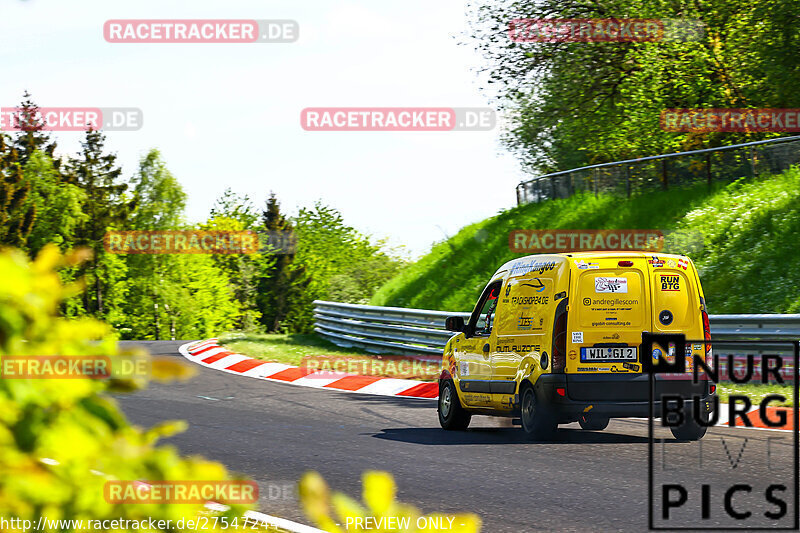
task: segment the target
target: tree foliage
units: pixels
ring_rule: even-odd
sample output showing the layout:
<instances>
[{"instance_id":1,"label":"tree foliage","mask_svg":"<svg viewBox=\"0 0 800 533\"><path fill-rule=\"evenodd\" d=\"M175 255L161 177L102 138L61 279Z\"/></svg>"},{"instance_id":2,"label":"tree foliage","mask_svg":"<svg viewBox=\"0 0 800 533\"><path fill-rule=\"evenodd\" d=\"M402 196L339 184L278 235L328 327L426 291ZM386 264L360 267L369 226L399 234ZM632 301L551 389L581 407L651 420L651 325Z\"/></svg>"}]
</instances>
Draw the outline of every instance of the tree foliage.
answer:
<instances>
[{"instance_id":1,"label":"tree foliage","mask_svg":"<svg viewBox=\"0 0 800 533\"><path fill-rule=\"evenodd\" d=\"M745 0L604 0L600 2L576 2L572 0L502 0L471 5L475 44L487 59L488 87L509 120L506 144L533 171L561 170L589 164L764 138L776 134L678 133L662 131L659 121L661 110L673 108L800 108L800 28L797 24L800 6L791 0L767 0L756 2ZM514 42L508 37L509 22L516 18L616 18L699 19L705 26L704 36L696 40L643 42Z\"/></svg>"},{"instance_id":2,"label":"tree foliage","mask_svg":"<svg viewBox=\"0 0 800 533\"><path fill-rule=\"evenodd\" d=\"M183 430L185 423L169 421L146 431L131 426L114 401L104 393L130 391L143 385L142 379L122 376L110 379L8 379L5 375L0 385L0 516L31 520L35 525L41 516L51 520L166 519L195 518L206 509L202 505L112 504L104 499L104 485L109 480L194 480L210 481L230 479L223 465L196 457L184 460L171 446L157 446L157 441ZM55 245L48 245L32 263L18 250L4 250L0 254L0 339L0 365L10 356L107 356L113 368L121 358L134 353L120 348L110 327L92 318L69 320L57 316L62 299L80 290L77 286L63 286L56 269L74 264L87 257L85 250L62 257ZM172 379L186 374L188 367L166 360L151 360L153 377ZM223 514L230 518L241 516L246 507L232 504ZM140 357L150 358L145 353L135 352Z\"/></svg>"}]
</instances>

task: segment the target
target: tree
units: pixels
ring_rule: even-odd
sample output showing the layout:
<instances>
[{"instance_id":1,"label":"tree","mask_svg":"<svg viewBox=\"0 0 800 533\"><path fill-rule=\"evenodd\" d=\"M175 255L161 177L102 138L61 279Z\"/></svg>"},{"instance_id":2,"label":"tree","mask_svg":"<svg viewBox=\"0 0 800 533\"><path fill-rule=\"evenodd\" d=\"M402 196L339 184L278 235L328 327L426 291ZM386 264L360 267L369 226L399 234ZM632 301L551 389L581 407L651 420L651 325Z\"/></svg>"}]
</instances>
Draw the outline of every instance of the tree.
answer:
<instances>
[{"instance_id":1,"label":"tree","mask_svg":"<svg viewBox=\"0 0 800 533\"><path fill-rule=\"evenodd\" d=\"M310 209L302 208L293 221L297 235L297 251L292 265L292 269L302 269L301 273L294 276L295 280L289 291L287 321L295 332L309 332L313 330L313 300L318 299L329 299L332 294L354 303L366 301L378 286L387 280L402 266L402 262L381 251L382 242L375 246L368 238L346 224L341 214L335 209L318 202Z\"/></svg>"},{"instance_id":2,"label":"tree","mask_svg":"<svg viewBox=\"0 0 800 533\"><path fill-rule=\"evenodd\" d=\"M90 314L101 317L107 313L105 298L110 289L119 287L111 275L120 271L116 256L105 255L102 244L104 235L109 228L123 228L136 203L125 195L128 185L120 180L121 170L116 163L116 154L104 154L105 136L99 131L89 129L82 144L82 151L77 158L71 161L71 172L75 175L76 183L86 194L85 212L87 217L78 232L77 242L92 249L94 253L93 259L85 270L90 289L84 293L84 308ZM122 295L117 292L114 296L119 299Z\"/></svg>"},{"instance_id":3,"label":"tree","mask_svg":"<svg viewBox=\"0 0 800 533\"><path fill-rule=\"evenodd\" d=\"M300 268L293 268L294 250L277 250L273 267L259 282L257 303L262 315L261 321L269 331L281 331L284 322L288 311L288 301L290 290L303 276L304 270ZM278 235L289 236L294 234L292 222L280 211L280 204L275 194L271 192L262 214L262 226L268 235Z\"/></svg>"},{"instance_id":4,"label":"tree","mask_svg":"<svg viewBox=\"0 0 800 533\"><path fill-rule=\"evenodd\" d=\"M6 137L0 132L0 244L19 247L23 246L33 226L36 216L36 209L28 200L30 185L24 180L22 167L19 162L18 151L9 145Z\"/></svg>"},{"instance_id":5,"label":"tree","mask_svg":"<svg viewBox=\"0 0 800 533\"><path fill-rule=\"evenodd\" d=\"M52 160L47 154L37 150L31 154L24 166L23 178L30 191L25 201L26 205L37 213L31 230L26 240L26 246L31 256L35 256L47 243L56 243L63 252L74 247L77 229L87 221L83 210L87 195L81 188L63 181Z\"/></svg>"},{"instance_id":6,"label":"tree","mask_svg":"<svg viewBox=\"0 0 800 533\"><path fill-rule=\"evenodd\" d=\"M222 195L216 199L214 204L211 209L209 218L223 217L235 220L241 223L242 227L250 229L257 223L259 216L250 199L249 196L236 193L230 188L226 188Z\"/></svg>"},{"instance_id":7,"label":"tree","mask_svg":"<svg viewBox=\"0 0 800 533\"><path fill-rule=\"evenodd\" d=\"M24 165L36 151L41 151L54 160L54 165L57 170L61 161L54 159L54 152L57 146L51 135L45 128L46 124L41 118L40 109L32 100L30 93L26 91L23 96L24 100L14 114L14 120L19 129L14 141L14 147L18 150L20 163Z\"/></svg>"},{"instance_id":8,"label":"tree","mask_svg":"<svg viewBox=\"0 0 800 533\"><path fill-rule=\"evenodd\" d=\"M800 43L797 3L786 0L766 0L757 4L744 0L709 0L701 3L667 2L660 0L607 0L603 2L577 3L570 0L502 0L473 8L475 45L486 56L490 88L511 124L504 141L533 172L545 172L622 159L765 138L777 134L681 133L663 131L659 121L661 111L670 108L795 108L800 106L800 59L794 51ZM555 18L615 18L700 19L706 27L704 35L691 41L623 42L561 42L517 43L509 38L509 23L516 18L542 19Z\"/></svg>"}]
</instances>

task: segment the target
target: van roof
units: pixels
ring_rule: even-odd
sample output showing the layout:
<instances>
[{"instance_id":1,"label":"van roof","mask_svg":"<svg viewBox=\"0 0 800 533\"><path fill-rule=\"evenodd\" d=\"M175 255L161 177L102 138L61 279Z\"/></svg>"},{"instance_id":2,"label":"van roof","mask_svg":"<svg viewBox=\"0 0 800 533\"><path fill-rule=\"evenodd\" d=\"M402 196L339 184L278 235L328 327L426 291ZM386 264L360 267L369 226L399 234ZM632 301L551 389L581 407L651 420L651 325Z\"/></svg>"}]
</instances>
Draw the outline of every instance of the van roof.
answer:
<instances>
[{"instance_id":1,"label":"van roof","mask_svg":"<svg viewBox=\"0 0 800 533\"><path fill-rule=\"evenodd\" d=\"M675 259L688 257L680 254L670 254L658 252L652 252L630 251L623 252L619 251L586 251L584 252L575 252L544 254L536 254L518 257L503 264L495 273L492 277L494 278L501 273L510 269L512 264L527 260L532 261L545 261L562 260L570 258L596 258L600 257L611 258L638 258L655 256Z\"/></svg>"}]
</instances>

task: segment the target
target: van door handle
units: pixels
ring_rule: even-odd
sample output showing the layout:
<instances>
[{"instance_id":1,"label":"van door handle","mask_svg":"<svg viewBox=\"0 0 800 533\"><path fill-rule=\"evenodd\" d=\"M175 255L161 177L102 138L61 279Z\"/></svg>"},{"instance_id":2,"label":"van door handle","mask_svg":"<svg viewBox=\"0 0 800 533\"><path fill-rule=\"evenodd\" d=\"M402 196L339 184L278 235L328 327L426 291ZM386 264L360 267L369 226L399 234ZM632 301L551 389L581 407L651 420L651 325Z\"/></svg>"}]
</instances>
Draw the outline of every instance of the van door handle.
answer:
<instances>
[{"instance_id":1,"label":"van door handle","mask_svg":"<svg viewBox=\"0 0 800 533\"><path fill-rule=\"evenodd\" d=\"M483 352L488 354L490 350L490 345L491 344L487 343L483 346Z\"/></svg>"}]
</instances>

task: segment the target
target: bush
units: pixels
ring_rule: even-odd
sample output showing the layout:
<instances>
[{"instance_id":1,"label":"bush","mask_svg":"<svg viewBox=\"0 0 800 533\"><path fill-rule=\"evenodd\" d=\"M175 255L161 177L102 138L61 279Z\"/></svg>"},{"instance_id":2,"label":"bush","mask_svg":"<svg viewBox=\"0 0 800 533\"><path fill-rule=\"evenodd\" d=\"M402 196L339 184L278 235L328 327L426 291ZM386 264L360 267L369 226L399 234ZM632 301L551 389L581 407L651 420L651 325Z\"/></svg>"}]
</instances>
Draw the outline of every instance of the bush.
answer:
<instances>
[{"instance_id":1,"label":"bush","mask_svg":"<svg viewBox=\"0 0 800 533\"><path fill-rule=\"evenodd\" d=\"M222 480L230 478L223 465L200 458L181 458L173 447L156 445L157 439L180 432L186 425L181 422L168 422L146 431L131 426L113 400L103 393L135 390L145 384L139 379L7 379L0 380L0 517L38 521L40 516L52 520L154 519L159 520L193 518L205 510L203 504L138 504L116 505L107 503L103 496L105 482L111 480ZM109 326L92 319L68 320L57 316L64 299L81 291L80 285L62 286L58 273L59 268L74 265L86 257L86 252L76 252L64 257L54 245L47 245L32 263L17 250L0 251L0 365L10 356L59 355L68 357L106 355L115 360L135 352L120 350ZM170 379L186 374L186 367L174 362L151 360L153 378ZM223 515L230 519L241 516L246 506L232 505ZM74 526L63 526L44 529L71 531Z\"/></svg>"}]
</instances>

